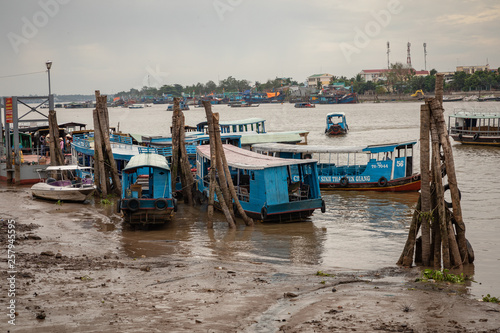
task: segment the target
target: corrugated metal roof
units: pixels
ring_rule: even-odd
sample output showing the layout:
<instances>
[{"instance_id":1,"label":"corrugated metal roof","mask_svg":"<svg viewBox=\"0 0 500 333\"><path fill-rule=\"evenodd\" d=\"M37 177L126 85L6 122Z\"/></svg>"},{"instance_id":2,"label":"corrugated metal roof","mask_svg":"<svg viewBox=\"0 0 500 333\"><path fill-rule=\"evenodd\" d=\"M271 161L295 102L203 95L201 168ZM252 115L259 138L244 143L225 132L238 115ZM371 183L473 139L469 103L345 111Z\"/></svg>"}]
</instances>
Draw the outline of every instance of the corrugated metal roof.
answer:
<instances>
[{"instance_id":1,"label":"corrugated metal roof","mask_svg":"<svg viewBox=\"0 0 500 333\"><path fill-rule=\"evenodd\" d=\"M267 121L266 120L262 118L249 118L247 119L235 120L225 121L221 121L220 120L219 125L224 126L241 125L258 123L263 122Z\"/></svg>"},{"instance_id":2,"label":"corrugated metal roof","mask_svg":"<svg viewBox=\"0 0 500 333\"><path fill-rule=\"evenodd\" d=\"M241 169L259 170L271 167L275 167L310 163L317 161L308 159L308 160L289 159L280 158L264 155L230 145L223 145L226 158L229 166ZM210 146L208 145L197 146L197 152L206 158L210 159Z\"/></svg>"},{"instance_id":3,"label":"corrugated metal roof","mask_svg":"<svg viewBox=\"0 0 500 333\"><path fill-rule=\"evenodd\" d=\"M125 171L148 166L169 170L170 170L168 163L165 157L157 154L139 154L132 157L125 168L122 170Z\"/></svg>"},{"instance_id":4,"label":"corrugated metal roof","mask_svg":"<svg viewBox=\"0 0 500 333\"><path fill-rule=\"evenodd\" d=\"M480 119L499 119L500 117L500 112L495 112L491 113L472 111L459 111L452 115L450 115L450 117L457 118L461 118Z\"/></svg>"}]
</instances>

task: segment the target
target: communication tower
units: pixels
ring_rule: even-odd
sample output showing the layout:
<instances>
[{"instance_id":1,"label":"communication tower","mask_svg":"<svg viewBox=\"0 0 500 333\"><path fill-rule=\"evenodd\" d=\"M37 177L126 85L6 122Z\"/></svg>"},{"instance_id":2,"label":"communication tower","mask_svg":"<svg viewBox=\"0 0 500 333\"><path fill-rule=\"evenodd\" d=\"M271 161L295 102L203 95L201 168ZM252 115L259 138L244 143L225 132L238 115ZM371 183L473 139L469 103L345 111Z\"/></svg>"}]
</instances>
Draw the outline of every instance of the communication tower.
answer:
<instances>
[{"instance_id":1,"label":"communication tower","mask_svg":"<svg viewBox=\"0 0 500 333\"><path fill-rule=\"evenodd\" d=\"M427 53L426 48L426 44L424 41L423 45L424 51L424 70L426 70L426 59Z\"/></svg>"},{"instance_id":2,"label":"communication tower","mask_svg":"<svg viewBox=\"0 0 500 333\"><path fill-rule=\"evenodd\" d=\"M390 62L389 58L390 50L390 44L388 40L387 43L387 59L388 69L390 69Z\"/></svg>"},{"instance_id":3,"label":"communication tower","mask_svg":"<svg viewBox=\"0 0 500 333\"><path fill-rule=\"evenodd\" d=\"M410 51L411 44L409 41L407 44L407 64L409 68L412 68L411 62L411 58Z\"/></svg>"}]
</instances>

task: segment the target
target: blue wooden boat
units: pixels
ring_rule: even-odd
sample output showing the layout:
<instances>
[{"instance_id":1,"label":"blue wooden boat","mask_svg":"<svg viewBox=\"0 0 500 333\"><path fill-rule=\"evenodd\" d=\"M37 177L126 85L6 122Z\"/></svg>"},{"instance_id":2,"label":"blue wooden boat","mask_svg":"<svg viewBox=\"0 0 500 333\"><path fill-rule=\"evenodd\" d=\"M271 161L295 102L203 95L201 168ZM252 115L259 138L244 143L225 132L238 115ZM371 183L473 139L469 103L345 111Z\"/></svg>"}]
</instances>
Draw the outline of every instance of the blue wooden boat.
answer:
<instances>
[{"instance_id":1,"label":"blue wooden boat","mask_svg":"<svg viewBox=\"0 0 500 333\"><path fill-rule=\"evenodd\" d=\"M386 191L419 191L421 183L420 173L413 173L413 148L417 141L385 144L353 147L298 145L274 144L260 144L252 146L253 150L258 153L289 159L291 158L300 160L313 158L319 161L317 165L320 188L326 190L363 190Z\"/></svg>"},{"instance_id":2,"label":"blue wooden boat","mask_svg":"<svg viewBox=\"0 0 500 333\"><path fill-rule=\"evenodd\" d=\"M266 132L265 119L261 118L248 118L248 119L225 121L221 121L219 123L222 134L237 134L241 136L241 147L250 149L251 145L259 143L266 143L273 142L295 144L301 143L303 144L307 144L308 131L301 130L295 131L273 132ZM202 122L197 125L197 131L207 133L207 122Z\"/></svg>"},{"instance_id":3,"label":"blue wooden boat","mask_svg":"<svg viewBox=\"0 0 500 333\"><path fill-rule=\"evenodd\" d=\"M325 205L320 192L317 170L317 162L313 160L283 159L259 154L230 145L223 145L225 154L233 182L236 188L239 200L247 215L255 219L266 221L291 221L309 216L317 209L325 210ZM210 153L210 146L202 145L197 147L197 167L196 178L198 190L208 198L209 180L209 170L211 166ZM297 176L292 180L292 174Z\"/></svg>"},{"instance_id":4,"label":"blue wooden boat","mask_svg":"<svg viewBox=\"0 0 500 333\"><path fill-rule=\"evenodd\" d=\"M327 114L326 119L326 126L325 133L330 136L347 134L348 130L348 126L346 122L346 118L345 113L340 112L342 113L331 113Z\"/></svg>"},{"instance_id":5,"label":"blue wooden boat","mask_svg":"<svg viewBox=\"0 0 500 333\"><path fill-rule=\"evenodd\" d=\"M293 106L296 108L315 108L315 105L311 103L305 102L299 102L301 103L297 103Z\"/></svg>"},{"instance_id":6,"label":"blue wooden boat","mask_svg":"<svg viewBox=\"0 0 500 333\"><path fill-rule=\"evenodd\" d=\"M123 213L125 221L131 224L159 224L167 222L171 220L175 211L177 210L177 204L172 195L171 174L169 166L165 157L157 154L140 154L132 157L122 172L122 196L119 207Z\"/></svg>"},{"instance_id":7,"label":"blue wooden boat","mask_svg":"<svg viewBox=\"0 0 500 333\"><path fill-rule=\"evenodd\" d=\"M190 110L189 106L185 103L180 101L179 106L182 112L183 111ZM172 104L167 106L167 111L173 111L173 107L174 105Z\"/></svg>"}]
</instances>

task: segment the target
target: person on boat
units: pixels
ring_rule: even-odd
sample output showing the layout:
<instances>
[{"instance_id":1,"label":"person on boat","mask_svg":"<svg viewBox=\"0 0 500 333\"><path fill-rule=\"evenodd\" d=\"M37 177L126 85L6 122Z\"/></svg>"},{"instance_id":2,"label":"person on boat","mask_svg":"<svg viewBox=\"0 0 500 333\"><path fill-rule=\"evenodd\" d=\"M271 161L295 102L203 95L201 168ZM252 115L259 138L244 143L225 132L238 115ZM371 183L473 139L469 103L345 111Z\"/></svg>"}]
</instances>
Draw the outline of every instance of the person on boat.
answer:
<instances>
[{"instance_id":1,"label":"person on boat","mask_svg":"<svg viewBox=\"0 0 500 333\"><path fill-rule=\"evenodd\" d=\"M46 144L45 137L44 135L41 135L39 139L40 141L40 156L43 156L45 152L46 147L45 144Z\"/></svg>"},{"instance_id":2,"label":"person on boat","mask_svg":"<svg viewBox=\"0 0 500 333\"><path fill-rule=\"evenodd\" d=\"M47 134L45 138L45 143L46 147L47 147L45 151L46 153L46 157L50 156L49 155L50 149L50 134Z\"/></svg>"},{"instance_id":3,"label":"person on boat","mask_svg":"<svg viewBox=\"0 0 500 333\"><path fill-rule=\"evenodd\" d=\"M64 141L62 137L59 137L59 141L61 152L64 153Z\"/></svg>"}]
</instances>

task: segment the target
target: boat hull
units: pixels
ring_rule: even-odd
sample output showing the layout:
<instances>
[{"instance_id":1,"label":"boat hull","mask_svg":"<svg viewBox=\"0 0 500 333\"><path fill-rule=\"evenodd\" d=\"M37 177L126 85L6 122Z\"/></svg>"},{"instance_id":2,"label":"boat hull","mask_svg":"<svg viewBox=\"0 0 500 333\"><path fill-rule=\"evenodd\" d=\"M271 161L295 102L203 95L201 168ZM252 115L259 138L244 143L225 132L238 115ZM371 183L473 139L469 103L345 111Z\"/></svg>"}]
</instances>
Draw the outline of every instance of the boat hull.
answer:
<instances>
[{"instance_id":1,"label":"boat hull","mask_svg":"<svg viewBox=\"0 0 500 333\"><path fill-rule=\"evenodd\" d=\"M60 201L85 202L94 192L96 188L92 185L88 187L79 188L63 187L51 186L44 183L39 183L32 186L31 190L34 197L45 199L47 200Z\"/></svg>"},{"instance_id":2,"label":"boat hull","mask_svg":"<svg viewBox=\"0 0 500 333\"><path fill-rule=\"evenodd\" d=\"M339 182L331 183L324 183L320 182L320 190L343 190L366 191L393 192L410 192L419 191L421 187L421 179L420 175L412 175L414 176L387 181L385 185L377 182L367 182L361 183L350 182L346 185Z\"/></svg>"},{"instance_id":3,"label":"boat hull","mask_svg":"<svg viewBox=\"0 0 500 333\"><path fill-rule=\"evenodd\" d=\"M172 220L173 218L176 205L174 199L165 199L167 198L154 199L140 198L142 199L123 198L120 203L120 208L123 214L125 222L131 224L139 224L143 225L148 224L163 224ZM134 199L138 204L137 208L130 203ZM159 199L164 203L160 206L156 204Z\"/></svg>"},{"instance_id":4,"label":"boat hull","mask_svg":"<svg viewBox=\"0 0 500 333\"><path fill-rule=\"evenodd\" d=\"M455 141L461 143L461 144L472 145L493 146L500 147L500 136L482 136L476 137L476 140L474 135L467 135L461 134L463 135L451 135L454 140Z\"/></svg>"},{"instance_id":5,"label":"boat hull","mask_svg":"<svg viewBox=\"0 0 500 333\"><path fill-rule=\"evenodd\" d=\"M316 209L321 209L322 205L324 206L323 200L320 198L316 199L299 201L293 201L289 203L285 203L273 205L267 205L264 212L263 208L258 212L248 208L246 203L241 200L240 203L246 215L255 220L258 220L264 222L291 222L301 220L312 215ZM222 210L219 202L215 200L214 205L217 209Z\"/></svg>"}]
</instances>

